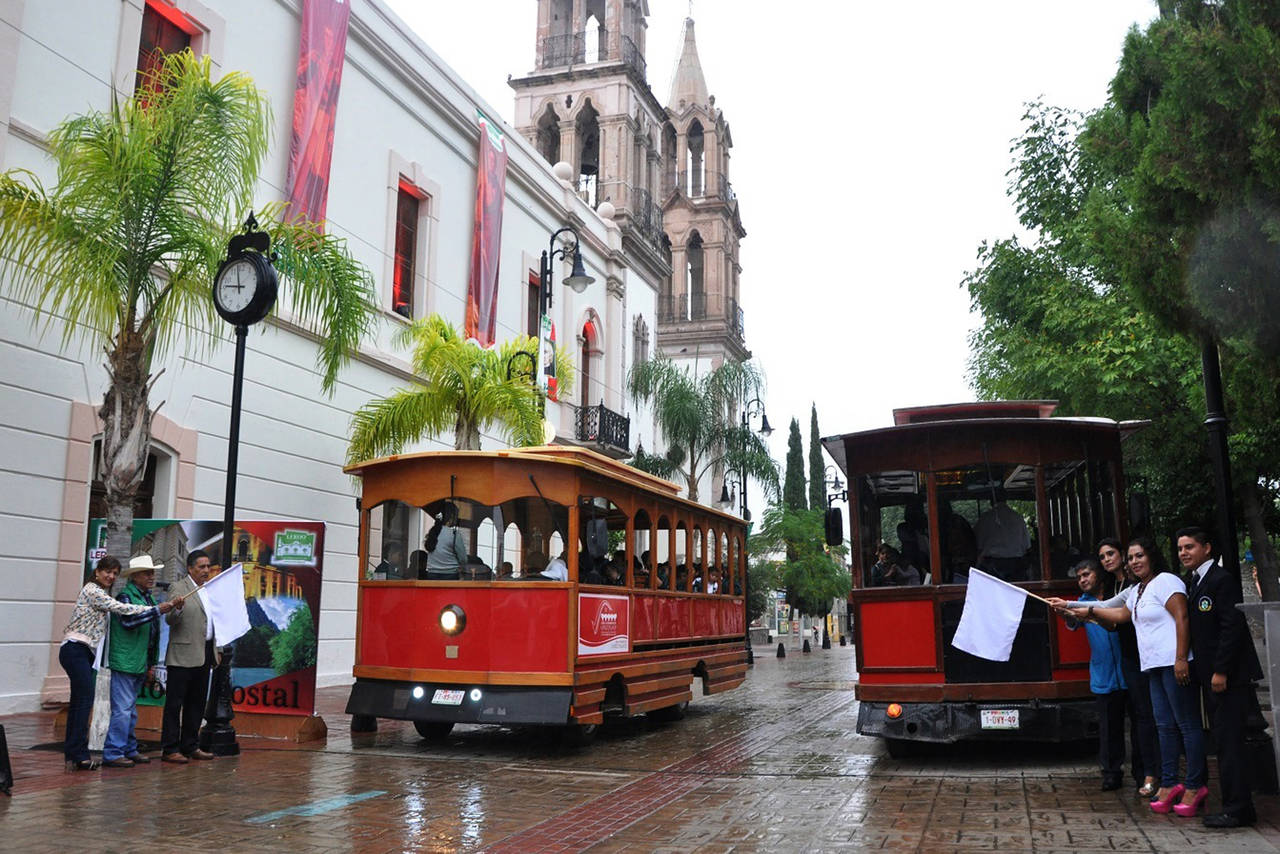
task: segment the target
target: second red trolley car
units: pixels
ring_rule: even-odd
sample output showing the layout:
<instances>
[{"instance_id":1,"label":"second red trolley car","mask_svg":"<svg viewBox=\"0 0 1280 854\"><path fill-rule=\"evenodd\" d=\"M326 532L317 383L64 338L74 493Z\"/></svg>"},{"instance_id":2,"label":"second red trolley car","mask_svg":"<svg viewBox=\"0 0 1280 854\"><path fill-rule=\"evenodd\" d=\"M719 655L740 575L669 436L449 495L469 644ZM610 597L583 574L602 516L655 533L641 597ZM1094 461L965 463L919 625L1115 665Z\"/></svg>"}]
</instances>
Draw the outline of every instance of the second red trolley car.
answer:
<instances>
[{"instance_id":1,"label":"second red trolley car","mask_svg":"<svg viewBox=\"0 0 1280 854\"><path fill-rule=\"evenodd\" d=\"M424 737L441 737L457 723L565 726L574 739L587 740L607 715L655 714L678 718L692 696L691 683L698 677L706 695L734 688L745 679L745 529L741 519L680 498L675 485L585 449L553 446L492 452L425 452L360 463L346 470L362 479L355 665L348 710L355 730L376 727L376 717L411 720ZM455 580L425 580L419 549L427 530L449 504L469 553ZM542 573L562 554L568 580L550 580Z\"/></svg>"},{"instance_id":2,"label":"second red trolley car","mask_svg":"<svg viewBox=\"0 0 1280 854\"><path fill-rule=\"evenodd\" d=\"M895 410L895 426L823 439L825 447L847 476L853 582L850 605L857 660L858 733L885 737L893 754L912 743L1005 738L1057 741L1096 735L1096 720L1088 676L1089 651L1084 632L1071 632L1041 604L1029 598L1009 661L993 663L951 646L964 603L968 569L975 566L1044 596L1076 597L1078 590L1069 570L1105 536L1126 537L1127 526L1120 444L1123 436L1142 425L1095 418L1051 418L1055 401L1001 401ZM924 584L876 587L877 549L887 543L920 571Z\"/></svg>"}]
</instances>

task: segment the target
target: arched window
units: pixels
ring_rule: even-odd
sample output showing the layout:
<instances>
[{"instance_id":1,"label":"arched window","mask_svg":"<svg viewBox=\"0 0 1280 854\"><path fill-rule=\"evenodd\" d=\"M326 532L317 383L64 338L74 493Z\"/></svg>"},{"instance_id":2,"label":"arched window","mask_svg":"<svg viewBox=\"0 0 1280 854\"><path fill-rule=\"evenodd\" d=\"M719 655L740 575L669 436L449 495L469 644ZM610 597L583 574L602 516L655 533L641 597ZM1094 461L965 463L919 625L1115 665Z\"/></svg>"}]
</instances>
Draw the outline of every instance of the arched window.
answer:
<instances>
[{"instance_id":1,"label":"arched window","mask_svg":"<svg viewBox=\"0 0 1280 854\"><path fill-rule=\"evenodd\" d=\"M687 134L687 191L690 197L702 197L705 193L704 133L701 123L694 119L689 128Z\"/></svg>"},{"instance_id":2,"label":"arched window","mask_svg":"<svg viewBox=\"0 0 1280 854\"><path fill-rule=\"evenodd\" d=\"M633 365L649 361L649 329L643 315L635 315L633 327Z\"/></svg>"},{"instance_id":3,"label":"arched window","mask_svg":"<svg viewBox=\"0 0 1280 854\"><path fill-rule=\"evenodd\" d=\"M575 121L576 135L578 143L578 165L579 170L578 191L581 198L594 208L598 205L598 189L600 146L600 131L597 112L588 98L583 105Z\"/></svg>"},{"instance_id":4,"label":"arched window","mask_svg":"<svg viewBox=\"0 0 1280 854\"><path fill-rule=\"evenodd\" d=\"M552 104L548 103L542 115L537 122L536 143L539 152L549 163L554 164L560 160L560 138L559 117L556 113Z\"/></svg>"},{"instance_id":5,"label":"arched window","mask_svg":"<svg viewBox=\"0 0 1280 854\"><path fill-rule=\"evenodd\" d=\"M695 229L690 237L686 251L686 290L689 301L689 318L695 320L703 319L706 315L706 302L704 282L704 257L702 237Z\"/></svg>"},{"instance_id":6,"label":"arched window","mask_svg":"<svg viewBox=\"0 0 1280 854\"><path fill-rule=\"evenodd\" d=\"M581 406L586 408L599 398L597 387L601 380L601 370L602 350L599 331L593 318L585 323L581 332L580 375L579 380L580 384Z\"/></svg>"},{"instance_id":7,"label":"arched window","mask_svg":"<svg viewBox=\"0 0 1280 854\"><path fill-rule=\"evenodd\" d=\"M678 155L677 139L675 129L668 121L662 128L662 145L661 149L663 161L661 195L665 199L676 187L677 177Z\"/></svg>"},{"instance_id":8,"label":"arched window","mask_svg":"<svg viewBox=\"0 0 1280 854\"><path fill-rule=\"evenodd\" d=\"M605 41L606 36L603 27L594 13L587 18L585 29L585 53L584 62L593 63L606 59L607 45Z\"/></svg>"}]
</instances>

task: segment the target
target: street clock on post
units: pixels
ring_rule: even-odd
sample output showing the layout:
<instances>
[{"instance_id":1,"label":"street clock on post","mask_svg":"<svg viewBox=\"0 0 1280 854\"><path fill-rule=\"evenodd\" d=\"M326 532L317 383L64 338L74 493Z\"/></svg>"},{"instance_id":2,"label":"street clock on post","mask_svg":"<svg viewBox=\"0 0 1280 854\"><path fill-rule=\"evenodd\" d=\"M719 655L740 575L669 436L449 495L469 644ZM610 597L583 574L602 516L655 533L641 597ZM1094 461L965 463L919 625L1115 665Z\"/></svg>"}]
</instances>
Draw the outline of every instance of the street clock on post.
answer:
<instances>
[{"instance_id":1,"label":"street clock on post","mask_svg":"<svg viewBox=\"0 0 1280 854\"><path fill-rule=\"evenodd\" d=\"M278 284L277 274L270 260L260 252L244 251L237 256L229 257L220 267L215 278L213 290L213 299L216 310L223 319L237 327L252 325L264 319L271 310L277 298Z\"/></svg>"}]
</instances>

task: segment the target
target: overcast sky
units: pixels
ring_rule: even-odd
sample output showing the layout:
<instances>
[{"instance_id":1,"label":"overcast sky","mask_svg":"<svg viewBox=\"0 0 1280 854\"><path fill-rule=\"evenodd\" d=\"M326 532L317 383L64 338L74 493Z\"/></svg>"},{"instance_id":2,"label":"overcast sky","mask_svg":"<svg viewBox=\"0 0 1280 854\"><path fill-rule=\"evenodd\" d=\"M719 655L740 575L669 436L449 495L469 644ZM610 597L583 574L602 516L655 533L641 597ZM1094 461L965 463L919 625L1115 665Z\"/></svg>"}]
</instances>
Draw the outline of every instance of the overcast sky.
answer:
<instances>
[{"instance_id":1,"label":"overcast sky","mask_svg":"<svg viewBox=\"0 0 1280 854\"><path fill-rule=\"evenodd\" d=\"M816 402L823 436L888 425L895 407L973 399L965 378L968 334L976 324L960 284L982 241L1010 236L1019 228L1007 191L1010 141L1019 134L1025 103L1036 98L1069 108L1090 109L1102 105L1127 31L1156 17L1155 0L968 0L766 2L762 0L698 0L693 6L698 48L708 86L733 130L731 175L747 234L741 245L742 293L748 345L768 377L767 407L776 457L785 456L787 422L797 416L807 441L810 402ZM536 0L388 0L391 6L509 123L515 99L506 77L526 74L534 67ZM688 0L650 0L647 57L651 87L666 102Z\"/></svg>"}]
</instances>

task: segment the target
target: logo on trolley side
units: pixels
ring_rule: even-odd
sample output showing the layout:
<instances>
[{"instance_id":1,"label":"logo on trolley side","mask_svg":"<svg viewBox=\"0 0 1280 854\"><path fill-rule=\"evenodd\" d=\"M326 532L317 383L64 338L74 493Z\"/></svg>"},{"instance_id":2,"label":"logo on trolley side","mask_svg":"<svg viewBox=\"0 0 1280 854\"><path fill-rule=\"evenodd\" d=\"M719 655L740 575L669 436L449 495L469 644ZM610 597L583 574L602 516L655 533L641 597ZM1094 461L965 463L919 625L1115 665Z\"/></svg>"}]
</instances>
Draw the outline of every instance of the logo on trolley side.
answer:
<instances>
[{"instance_id":1,"label":"logo on trolley side","mask_svg":"<svg viewBox=\"0 0 1280 854\"><path fill-rule=\"evenodd\" d=\"M588 593L580 593L578 599L578 656L618 653L630 652L629 621L629 597L623 596Z\"/></svg>"}]
</instances>

